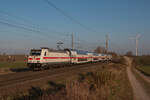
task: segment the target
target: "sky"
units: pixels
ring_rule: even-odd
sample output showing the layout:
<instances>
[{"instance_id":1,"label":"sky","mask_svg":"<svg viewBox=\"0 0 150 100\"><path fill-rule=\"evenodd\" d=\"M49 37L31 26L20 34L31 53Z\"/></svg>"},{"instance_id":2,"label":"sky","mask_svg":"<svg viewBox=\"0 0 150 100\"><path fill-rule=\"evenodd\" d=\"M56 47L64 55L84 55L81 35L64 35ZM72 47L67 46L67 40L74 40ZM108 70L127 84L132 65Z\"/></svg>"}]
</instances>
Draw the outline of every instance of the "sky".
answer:
<instances>
[{"instance_id":1,"label":"sky","mask_svg":"<svg viewBox=\"0 0 150 100\"><path fill-rule=\"evenodd\" d=\"M0 53L29 53L30 48L36 48L45 47L56 48L57 42L61 41L64 43L63 48L71 48L71 35L73 32L74 38L74 44L76 49L88 50L90 51L99 46L105 46L105 39L106 33L109 37L109 51L114 51L118 53L123 54L129 51L135 52L135 39L129 39L134 37L138 34L140 34L139 43L139 54L150 54L150 47L149 45L150 41L149 36L150 38L150 0L48 0L68 15L83 25L77 23L65 16L53 7L46 2L46 0L1 0L0 7Z\"/></svg>"}]
</instances>

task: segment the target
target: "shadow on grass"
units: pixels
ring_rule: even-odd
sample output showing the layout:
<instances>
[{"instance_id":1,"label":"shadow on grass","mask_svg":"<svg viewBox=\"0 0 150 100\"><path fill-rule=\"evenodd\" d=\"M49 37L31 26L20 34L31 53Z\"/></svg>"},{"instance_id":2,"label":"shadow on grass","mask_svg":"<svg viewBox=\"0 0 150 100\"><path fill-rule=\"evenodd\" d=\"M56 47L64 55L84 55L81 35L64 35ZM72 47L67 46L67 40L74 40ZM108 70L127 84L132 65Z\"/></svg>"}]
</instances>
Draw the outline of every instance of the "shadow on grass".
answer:
<instances>
[{"instance_id":1,"label":"shadow on grass","mask_svg":"<svg viewBox=\"0 0 150 100\"><path fill-rule=\"evenodd\" d=\"M32 88L28 90L28 95L24 95L20 96L19 95L13 98L15 99L12 100L44 100L43 97L49 95L54 95L58 92L63 89L65 89L65 85L61 84L58 84L54 82L50 81L48 83L50 87L51 88L49 88L45 90L40 89L42 88L36 87L32 87Z\"/></svg>"},{"instance_id":2,"label":"shadow on grass","mask_svg":"<svg viewBox=\"0 0 150 100\"><path fill-rule=\"evenodd\" d=\"M19 95L13 98L15 99L12 100L38 100L40 96L44 95L43 94L43 90L38 87L33 87L27 91L30 93L27 95L19 96Z\"/></svg>"},{"instance_id":3,"label":"shadow on grass","mask_svg":"<svg viewBox=\"0 0 150 100\"><path fill-rule=\"evenodd\" d=\"M31 71L31 69L29 68L11 68L9 69L13 72L22 72Z\"/></svg>"},{"instance_id":4,"label":"shadow on grass","mask_svg":"<svg viewBox=\"0 0 150 100\"><path fill-rule=\"evenodd\" d=\"M150 74L147 73L136 67L137 70L146 76L150 77Z\"/></svg>"}]
</instances>

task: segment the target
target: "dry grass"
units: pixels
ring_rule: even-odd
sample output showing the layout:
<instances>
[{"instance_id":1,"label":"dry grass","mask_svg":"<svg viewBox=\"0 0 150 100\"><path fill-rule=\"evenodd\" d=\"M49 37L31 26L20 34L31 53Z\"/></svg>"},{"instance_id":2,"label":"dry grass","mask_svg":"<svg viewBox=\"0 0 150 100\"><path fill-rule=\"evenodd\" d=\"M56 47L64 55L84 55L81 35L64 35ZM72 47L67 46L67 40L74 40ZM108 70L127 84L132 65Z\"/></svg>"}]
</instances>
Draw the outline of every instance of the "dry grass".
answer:
<instances>
[{"instance_id":1,"label":"dry grass","mask_svg":"<svg viewBox=\"0 0 150 100\"><path fill-rule=\"evenodd\" d=\"M91 71L83 74L79 74L77 79L73 80L69 80L66 82L62 84L63 83L48 82L49 87L46 89L42 89L37 87L33 87L30 89L29 90L28 94L24 94L16 96L12 99L17 100L133 100L133 96L132 92L126 73L126 69L124 65L120 64L112 64L111 66L100 68L102 69L98 69L95 71Z\"/></svg>"},{"instance_id":2,"label":"dry grass","mask_svg":"<svg viewBox=\"0 0 150 100\"><path fill-rule=\"evenodd\" d=\"M24 55L0 55L0 62L7 62L20 61L26 61L27 59L28 58Z\"/></svg>"},{"instance_id":3,"label":"dry grass","mask_svg":"<svg viewBox=\"0 0 150 100\"><path fill-rule=\"evenodd\" d=\"M24 55L0 55L0 68L26 68L27 66L26 67L27 57Z\"/></svg>"}]
</instances>

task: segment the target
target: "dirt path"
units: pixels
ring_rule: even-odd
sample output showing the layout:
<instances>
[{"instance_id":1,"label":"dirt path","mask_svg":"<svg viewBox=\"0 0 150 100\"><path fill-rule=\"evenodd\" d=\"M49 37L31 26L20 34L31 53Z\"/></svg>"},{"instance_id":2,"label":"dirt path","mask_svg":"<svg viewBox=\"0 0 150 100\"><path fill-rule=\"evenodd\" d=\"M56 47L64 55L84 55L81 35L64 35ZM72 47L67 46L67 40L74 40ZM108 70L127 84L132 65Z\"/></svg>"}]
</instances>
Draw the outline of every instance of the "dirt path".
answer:
<instances>
[{"instance_id":1,"label":"dirt path","mask_svg":"<svg viewBox=\"0 0 150 100\"><path fill-rule=\"evenodd\" d=\"M129 57L125 57L125 58L127 62L128 67L127 68L127 74L130 82L133 89L134 97L135 100L150 100L149 96L148 95L145 91L142 86L139 82L134 75L131 70L132 65L132 61Z\"/></svg>"}]
</instances>

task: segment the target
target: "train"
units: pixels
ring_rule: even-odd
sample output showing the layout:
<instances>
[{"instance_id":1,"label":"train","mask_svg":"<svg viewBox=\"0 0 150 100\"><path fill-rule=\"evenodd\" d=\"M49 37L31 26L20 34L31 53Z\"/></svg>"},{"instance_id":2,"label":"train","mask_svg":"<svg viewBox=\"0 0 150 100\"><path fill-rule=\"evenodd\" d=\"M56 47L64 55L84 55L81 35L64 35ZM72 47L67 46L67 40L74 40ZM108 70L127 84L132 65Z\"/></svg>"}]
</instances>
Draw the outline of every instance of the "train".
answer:
<instances>
[{"instance_id":1,"label":"train","mask_svg":"<svg viewBox=\"0 0 150 100\"><path fill-rule=\"evenodd\" d=\"M31 49L30 54L28 57L27 66L32 69L35 70L37 69L38 70L48 69L53 67L56 66L66 65L75 64L80 64L96 62L105 61L111 61L112 57L111 55L105 54L100 54L92 52L84 51L75 49L71 49L57 50L51 49L46 47L42 47L39 49Z\"/></svg>"}]
</instances>

